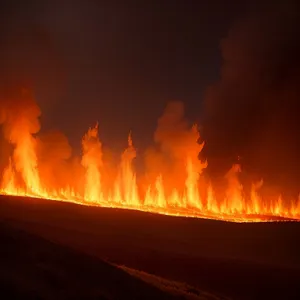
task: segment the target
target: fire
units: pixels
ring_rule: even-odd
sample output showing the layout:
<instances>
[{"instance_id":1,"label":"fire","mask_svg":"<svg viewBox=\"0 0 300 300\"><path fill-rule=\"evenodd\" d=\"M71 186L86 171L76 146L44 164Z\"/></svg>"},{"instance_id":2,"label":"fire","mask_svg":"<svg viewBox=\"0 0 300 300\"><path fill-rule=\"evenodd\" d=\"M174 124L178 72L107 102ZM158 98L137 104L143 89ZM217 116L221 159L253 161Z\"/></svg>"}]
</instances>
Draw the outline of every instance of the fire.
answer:
<instances>
[{"instance_id":1,"label":"fire","mask_svg":"<svg viewBox=\"0 0 300 300\"><path fill-rule=\"evenodd\" d=\"M279 195L272 199L264 199L260 193L263 184L263 180L253 183L248 196L238 176L242 172L240 163L233 165L226 175L227 187L222 198L218 194L209 180L205 182L200 180L205 172L208 163L198 158L205 144L199 143L200 137L197 125L189 127L186 122L181 122L181 116L177 114L179 106L171 106L164 116L159 120L159 128L155 135L158 149L149 152L149 162L150 168L143 178L138 178L134 166L134 160L138 154L134 146L131 132L128 137L128 144L115 168L106 159L99 136L99 128L98 124L87 131L82 140L82 156L79 163L74 163L76 174L65 176L64 183L60 184L47 178L47 172L43 173L37 149L40 111L31 96L25 92L20 95L25 98L26 105L19 109L14 106L6 105L2 108L0 122L4 131L4 136L11 145L13 150L8 160L7 167L2 171L1 194L44 198L54 200L75 202L79 204L132 209L177 216L208 218L244 222L251 221L274 220L280 217L300 220L300 199L292 200L284 199ZM114 169L114 173L108 170Z\"/></svg>"},{"instance_id":2,"label":"fire","mask_svg":"<svg viewBox=\"0 0 300 300\"><path fill-rule=\"evenodd\" d=\"M82 141L83 152L82 161L82 165L86 168L85 181L85 187L84 198L86 202L93 203L99 203L103 202L103 199L101 183L101 176L100 169L102 165L102 147L98 137L98 123L94 128L90 128L84 137Z\"/></svg>"}]
</instances>

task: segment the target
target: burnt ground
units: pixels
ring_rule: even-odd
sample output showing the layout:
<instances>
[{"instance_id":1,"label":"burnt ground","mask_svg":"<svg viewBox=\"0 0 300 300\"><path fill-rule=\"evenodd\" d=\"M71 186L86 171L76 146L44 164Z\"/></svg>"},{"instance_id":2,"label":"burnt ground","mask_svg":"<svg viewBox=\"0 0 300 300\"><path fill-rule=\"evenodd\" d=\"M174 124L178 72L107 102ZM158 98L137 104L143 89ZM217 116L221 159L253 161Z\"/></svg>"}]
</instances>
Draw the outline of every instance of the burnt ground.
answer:
<instances>
[{"instance_id":1,"label":"burnt ground","mask_svg":"<svg viewBox=\"0 0 300 300\"><path fill-rule=\"evenodd\" d=\"M102 290L120 286L120 294L112 296L112 299L147 299L143 296L130 294L130 283L126 282L128 274L118 281L108 276L101 286L98 280L94 281L94 271L98 279L105 275L101 266L115 269L103 260L172 280L186 283L196 288L218 295L224 295L234 299L300 299L300 223L292 222L241 224L207 220L171 217L133 211L82 206L54 201L7 197L0 197L0 219L8 230L21 229L49 241L61 249L68 247L78 255L93 258L90 271L86 258L70 260L75 266L69 270L66 277L76 278L74 286L79 287L81 282L86 288L81 291L82 295L93 289L90 285L90 281ZM58 291L47 283L49 294L54 295ZM139 281L154 292L161 292L155 288ZM66 268L58 261L56 267ZM35 250L35 243L32 242L31 252ZM161 299L154 296L150 299ZM22 245L14 247L21 249Z\"/></svg>"}]
</instances>

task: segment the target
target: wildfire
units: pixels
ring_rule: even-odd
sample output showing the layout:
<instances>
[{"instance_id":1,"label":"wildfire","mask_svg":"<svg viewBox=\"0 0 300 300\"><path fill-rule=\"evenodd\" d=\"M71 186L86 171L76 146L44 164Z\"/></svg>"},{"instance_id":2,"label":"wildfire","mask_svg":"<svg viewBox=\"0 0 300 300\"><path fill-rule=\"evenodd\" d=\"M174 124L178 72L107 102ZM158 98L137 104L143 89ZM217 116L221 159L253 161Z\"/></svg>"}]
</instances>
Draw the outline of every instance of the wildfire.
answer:
<instances>
[{"instance_id":1,"label":"wildfire","mask_svg":"<svg viewBox=\"0 0 300 300\"><path fill-rule=\"evenodd\" d=\"M50 163L43 167L38 148L40 141L36 135L39 130L39 109L29 94L23 91L22 97L26 99L26 106L20 109L15 106L6 105L1 111L0 119L6 140L10 143L13 149L7 165L2 174L1 189L1 194L44 198L54 200L74 202L80 204L87 205L133 209L168 215L207 218L243 222L251 221L274 220L279 218L300 219L300 199L293 200L284 199L279 195L272 199L263 199L259 192L263 182L254 183L248 196L238 177L242 167L238 164L233 165L226 175L227 187L223 198L219 198L210 181L204 183L200 180L208 163L199 159L204 143L199 143L200 136L197 126L189 127L186 122L181 120L180 112L180 105L170 106L164 115L159 121L159 128L155 134L155 140L158 145L159 150L155 149L150 150L147 157L149 168L143 178L137 178L133 162L137 153L130 133L127 147L121 156L117 167L110 166L110 162L106 161L98 133L98 124L94 127L89 129L82 140L82 156L79 162L67 156L63 163L69 163L68 167L63 168L63 164ZM56 161L64 160L56 157ZM58 178L62 173L63 179ZM52 176L48 175L53 172Z\"/></svg>"}]
</instances>

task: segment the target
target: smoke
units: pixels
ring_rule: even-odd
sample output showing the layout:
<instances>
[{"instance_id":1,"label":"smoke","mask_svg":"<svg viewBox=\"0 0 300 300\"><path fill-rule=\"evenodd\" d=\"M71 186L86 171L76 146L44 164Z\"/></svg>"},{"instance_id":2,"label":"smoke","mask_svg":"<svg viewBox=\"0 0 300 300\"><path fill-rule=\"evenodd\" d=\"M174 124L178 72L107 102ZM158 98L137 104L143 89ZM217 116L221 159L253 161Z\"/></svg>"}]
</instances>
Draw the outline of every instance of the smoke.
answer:
<instances>
[{"instance_id":1,"label":"smoke","mask_svg":"<svg viewBox=\"0 0 300 300\"><path fill-rule=\"evenodd\" d=\"M27 130L31 135L39 131L40 127L38 119L40 115L40 109L36 104L30 92L24 88L23 89L21 83L19 86L15 86L10 83L4 82L2 80L0 87L0 129L2 129L3 134L1 134L1 143L3 147L1 147L1 164L5 161L7 161L8 155L3 155L9 152L9 148L8 146L9 142L13 144L17 143L18 137L18 129L23 128L21 129Z\"/></svg>"},{"instance_id":2,"label":"smoke","mask_svg":"<svg viewBox=\"0 0 300 300\"><path fill-rule=\"evenodd\" d=\"M65 187L71 182L71 179L74 175L74 170L71 163L72 153L72 149L70 145L66 136L62 133L54 130L39 134L37 138L37 147L36 149L37 153L39 174L42 179L45 186L60 187Z\"/></svg>"},{"instance_id":3,"label":"smoke","mask_svg":"<svg viewBox=\"0 0 300 300\"><path fill-rule=\"evenodd\" d=\"M1 66L0 75L0 84L1 96L5 98L2 92L5 88L9 98L10 94L23 88L26 88L34 91L36 100L43 111L47 108L48 114L55 101L59 101L66 88L66 62L58 39L38 18L39 14L39 10L42 10L42 5L31 3L30 5L13 1L4 1L1 5L0 16L2 21L2 25L0 29L0 41L1 45L0 54L0 62Z\"/></svg>"},{"instance_id":4,"label":"smoke","mask_svg":"<svg viewBox=\"0 0 300 300\"><path fill-rule=\"evenodd\" d=\"M41 165L41 172L53 170L58 163L51 165L54 150L50 147L47 151L40 145L43 143L48 144L46 135L42 140L37 139L36 135L40 130L40 120L41 112L40 107L44 108L49 106L53 99L57 98L65 82L63 76L63 62L56 46L57 45L49 31L39 23L35 16L35 7L31 9L27 6L22 4L18 5L13 1L2 4L0 13L3 26L0 30L0 40L1 44L0 55L1 68L0 73L0 128L3 132L1 143L1 158L0 165L2 173L7 165L10 157L13 163L13 169L21 174L28 189L33 185L40 186L38 169ZM46 162L45 156L50 157L50 162ZM41 154L41 162L45 162L44 167L39 162ZM61 146L61 141L59 137L57 143ZM49 141L54 138L50 136ZM65 154L61 154L63 158Z\"/></svg>"},{"instance_id":5,"label":"smoke","mask_svg":"<svg viewBox=\"0 0 300 300\"><path fill-rule=\"evenodd\" d=\"M1 104L0 108L1 114L0 123L3 124L4 137L13 143L17 141L19 126L30 134L35 134L40 130L40 126L39 119L41 112L34 99L30 92L24 88L14 88L13 91L6 93L5 92L1 94Z\"/></svg>"},{"instance_id":6,"label":"smoke","mask_svg":"<svg viewBox=\"0 0 300 300\"><path fill-rule=\"evenodd\" d=\"M164 183L167 188L173 186L183 189L187 175L187 165L189 158L196 169L196 173L202 173L202 171L206 166L206 164L201 162L198 157L204 145L200 143L200 138L197 127L190 124L184 116L184 106L182 102L174 101L168 104L163 114L158 121L157 128L154 135L154 139L156 146L147 150L145 156L146 172L152 182L161 174L164 179Z\"/></svg>"},{"instance_id":7,"label":"smoke","mask_svg":"<svg viewBox=\"0 0 300 300\"><path fill-rule=\"evenodd\" d=\"M289 187L296 186L296 182L300 179L299 157L300 145L299 124L298 126L300 90L300 40L299 9L289 3L285 6L281 6L271 12L264 12L248 18L238 23L229 31L228 35L221 43L223 62L219 81L207 89L204 104L204 138L206 142L205 152L209 161L208 171L216 176L224 173L227 168L240 157L245 170L254 174L260 173L267 181Z\"/></svg>"},{"instance_id":8,"label":"smoke","mask_svg":"<svg viewBox=\"0 0 300 300\"><path fill-rule=\"evenodd\" d=\"M40 112L31 95L27 90L22 89L18 94L16 90L12 93L6 94L6 98L2 99L0 108L1 114L1 122L5 139L14 146L13 155L12 154L15 170L21 174L27 189L32 190L34 186L36 189L40 189L40 182L37 169L36 141L32 135L38 132L40 128L39 118Z\"/></svg>"},{"instance_id":9,"label":"smoke","mask_svg":"<svg viewBox=\"0 0 300 300\"><path fill-rule=\"evenodd\" d=\"M1 173L6 174L6 178L14 176L7 167L11 168L12 172L17 172L18 177L17 181L24 184L29 191L36 192L44 187L65 188L72 183L74 187L78 188L81 184L80 180L83 176L84 170L78 158L72 155L72 150L67 138L63 133L56 131L40 132L40 118L41 112L31 91L16 85L7 85L7 89L1 88L0 109L0 127L3 133L1 143ZM31 190L34 185L35 191Z\"/></svg>"}]
</instances>

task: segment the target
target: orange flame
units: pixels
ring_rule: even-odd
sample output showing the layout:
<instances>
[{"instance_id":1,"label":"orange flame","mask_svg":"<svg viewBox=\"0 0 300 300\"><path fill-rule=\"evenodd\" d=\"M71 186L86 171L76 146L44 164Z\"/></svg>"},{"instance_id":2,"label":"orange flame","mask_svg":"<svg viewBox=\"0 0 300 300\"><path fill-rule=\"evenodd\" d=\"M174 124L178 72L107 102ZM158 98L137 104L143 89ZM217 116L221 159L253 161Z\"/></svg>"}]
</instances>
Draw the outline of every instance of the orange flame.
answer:
<instances>
[{"instance_id":1,"label":"orange flame","mask_svg":"<svg viewBox=\"0 0 300 300\"><path fill-rule=\"evenodd\" d=\"M82 161L82 165L86 168L85 181L85 187L84 198L86 202L93 203L99 203L103 202L103 198L101 184L101 177L100 168L102 165L102 146L99 140L98 135L98 122L94 128L90 128L83 138L82 142L83 152Z\"/></svg>"},{"instance_id":2,"label":"orange flame","mask_svg":"<svg viewBox=\"0 0 300 300\"><path fill-rule=\"evenodd\" d=\"M241 171L241 165L234 164L226 175L227 183L227 188L223 199L218 198L212 184L200 184L199 180L208 164L198 159L199 154L204 147L204 143L198 143L200 137L197 126L188 129L188 136L181 132L179 145L174 145L175 135L171 135L171 139L163 145L164 149L176 162L176 166L171 165L176 172L158 173L152 181L139 185L133 164L137 154L133 144L131 132L128 137L128 145L123 153L114 177L112 186L105 186L105 164L104 155L98 133L98 124L94 127L89 129L82 139L82 152L81 165L78 170L83 167L83 178L72 178L66 188L46 185L39 171L39 164L36 147L36 139L34 135L37 131L39 112L34 106L33 111L19 111L16 117L10 109L6 109L2 122L5 126L5 135L13 147L13 154L9 159L9 163L3 173L1 185L1 194L16 195L74 202L79 204L112 207L141 210L161 214L229 220L234 221L251 221L272 220L280 217L296 219L300 219L300 200L284 201L280 195L268 201L263 199L259 192L263 181L253 184L249 196L245 195L243 187L239 180L238 175ZM76 187L75 181L82 185L82 191ZM188 139L189 143L186 147L182 142ZM158 140L162 139L163 134L158 133ZM174 111L168 117L174 119Z\"/></svg>"}]
</instances>

